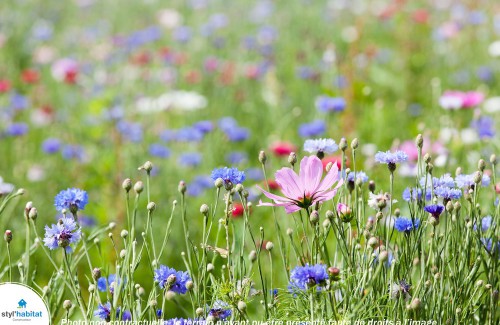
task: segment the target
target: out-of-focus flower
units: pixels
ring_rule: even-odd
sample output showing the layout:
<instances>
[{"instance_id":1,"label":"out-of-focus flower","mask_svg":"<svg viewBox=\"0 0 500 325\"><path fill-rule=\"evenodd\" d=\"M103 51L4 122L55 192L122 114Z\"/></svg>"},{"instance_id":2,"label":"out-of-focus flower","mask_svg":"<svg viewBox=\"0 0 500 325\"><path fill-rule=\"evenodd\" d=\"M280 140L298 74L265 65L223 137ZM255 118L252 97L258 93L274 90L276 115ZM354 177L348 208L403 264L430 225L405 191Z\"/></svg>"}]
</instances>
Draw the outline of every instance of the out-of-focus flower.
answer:
<instances>
[{"instance_id":1,"label":"out-of-focus flower","mask_svg":"<svg viewBox=\"0 0 500 325\"><path fill-rule=\"evenodd\" d=\"M298 131L300 136L303 137L314 137L322 135L326 130L326 125L324 121L320 120L315 120L315 121L308 123L304 123L299 126L299 130Z\"/></svg>"},{"instance_id":2,"label":"out-of-focus flower","mask_svg":"<svg viewBox=\"0 0 500 325\"><path fill-rule=\"evenodd\" d=\"M482 103L484 99L484 94L480 92L474 91L465 92L457 91L447 91L439 98L439 103L441 107L447 110L455 110L465 108L471 108L476 107Z\"/></svg>"},{"instance_id":3,"label":"out-of-focus flower","mask_svg":"<svg viewBox=\"0 0 500 325\"><path fill-rule=\"evenodd\" d=\"M279 142L274 142L270 147L270 149L275 155L280 156L284 156L288 157L292 152L296 152L296 147L293 143L282 141L277 141Z\"/></svg>"},{"instance_id":4,"label":"out-of-focus flower","mask_svg":"<svg viewBox=\"0 0 500 325\"><path fill-rule=\"evenodd\" d=\"M55 80L68 83L68 84L72 84L76 82L76 80L79 70L79 64L74 60L70 58L64 58L60 59L53 63L51 70L53 76Z\"/></svg>"},{"instance_id":5,"label":"out-of-focus flower","mask_svg":"<svg viewBox=\"0 0 500 325\"><path fill-rule=\"evenodd\" d=\"M183 18L181 14L177 11L176 10L167 8L168 9L163 9L159 11L158 10L157 17L158 23L162 26L168 29L173 29L182 24Z\"/></svg>"}]
</instances>

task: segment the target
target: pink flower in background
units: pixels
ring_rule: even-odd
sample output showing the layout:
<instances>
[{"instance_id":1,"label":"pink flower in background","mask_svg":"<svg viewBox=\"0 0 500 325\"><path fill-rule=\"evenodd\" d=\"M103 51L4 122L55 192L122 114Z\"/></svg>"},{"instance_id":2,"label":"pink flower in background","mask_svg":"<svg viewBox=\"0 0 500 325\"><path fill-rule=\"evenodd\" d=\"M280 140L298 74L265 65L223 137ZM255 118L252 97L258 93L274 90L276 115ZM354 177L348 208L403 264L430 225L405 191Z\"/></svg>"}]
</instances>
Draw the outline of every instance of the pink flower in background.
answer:
<instances>
[{"instance_id":1,"label":"pink flower in background","mask_svg":"<svg viewBox=\"0 0 500 325\"><path fill-rule=\"evenodd\" d=\"M463 108L471 108L475 107L479 105L483 102L484 98L484 94L480 92L474 91L465 92L457 91L447 91L439 98L439 103L442 108L449 110L455 110Z\"/></svg>"},{"instance_id":2,"label":"pink flower in background","mask_svg":"<svg viewBox=\"0 0 500 325\"><path fill-rule=\"evenodd\" d=\"M300 165L300 171L298 176L293 169L285 167L277 171L275 175L276 181L279 185L284 196L275 195L266 191L259 187L263 194L274 201L274 203L264 203L260 201L259 206L283 206L288 214L298 211L301 209L306 209L318 203L332 199L343 182L339 175L337 166L333 165L322 181L323 171L323 166L321 161L316 155L302 158ZM332 190L332 187L337 181L337 185Z\"/></svg>"},{"instance_id":3,"label":"pink flower in background","mask_svg":"<svg viewBox=\"0 0 500 325\"><path fill-rule=\"evenodd\" d=\"M433 154L442 154L446 153L446 148L444 148L442 144L438 141L431 143L431 141L428 137L424 137L422 152L422 155L425 155L426 153ZM406 140L400 144L396 149L406 152L408 156L408 160L415 163L418 159L418 149L415 144L414 140Z\"/></svg>"},{"instance_id":4,"label":"pink flower in background","mask_svg":"<svg viewBox=\"0 0 500 325\"><path fill-rule=\"evenodd\" d=\"M53 63L51 70L53 75L54 79L68 83L72 84L76 82L76 79L79 69L78 63L74 60L69 58L62 58Z\"/></svg>"}]
</instances>

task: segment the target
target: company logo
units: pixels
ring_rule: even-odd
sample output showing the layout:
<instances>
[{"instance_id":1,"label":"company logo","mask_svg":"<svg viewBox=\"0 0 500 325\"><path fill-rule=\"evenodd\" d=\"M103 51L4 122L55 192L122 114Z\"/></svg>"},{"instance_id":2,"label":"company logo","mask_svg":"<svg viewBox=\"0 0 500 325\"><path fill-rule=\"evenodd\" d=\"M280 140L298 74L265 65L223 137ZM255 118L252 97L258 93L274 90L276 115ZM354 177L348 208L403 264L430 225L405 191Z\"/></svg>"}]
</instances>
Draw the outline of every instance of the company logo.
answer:
<instances>
[{"instance_id":1,"label":"company logo","mask_svg":"<svg viewBox=\"0 0 500 325\"><path fill-rule=\"evenodd\" d=\"M11 324L20 324L17 322L21 321L25 324L48 325L50 316L45 303L36 291L29 287L22 284L12 283L0 283L0 324L4 325Z\"/></svg>"},{"instance_id":2,"label":"company logo","mask_svg":"<svg viewBox=\"0 0 500 325\"><path fill-rule=\"evenodd\" d=\"M25 300L23 299L21 299L18 303L18 308L24 308L24 310L27 306L27 304Z\"/></svg>"}]
</instances>

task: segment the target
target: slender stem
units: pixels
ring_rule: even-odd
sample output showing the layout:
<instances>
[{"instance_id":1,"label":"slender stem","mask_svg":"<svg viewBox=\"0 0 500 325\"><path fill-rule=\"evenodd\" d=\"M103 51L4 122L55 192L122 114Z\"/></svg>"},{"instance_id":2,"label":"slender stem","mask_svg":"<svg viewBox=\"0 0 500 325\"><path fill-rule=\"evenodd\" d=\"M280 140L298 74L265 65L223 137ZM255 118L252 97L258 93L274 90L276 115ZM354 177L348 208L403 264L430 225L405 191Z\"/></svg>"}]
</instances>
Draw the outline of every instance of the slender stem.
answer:
<instances>
[{"instance_id":1,"label":"slender stem","mask_svg":"<svg viewBox=\"0 0 500 325\"><path fill-rule=\"evenodd\" d=\"M30 261L30 229L29 220L26 220L26 234L25 253L25 274L24 283L28 285L29 285Z\"/></svg>"},{"instance_id":2,"label":"slender stem","mask_svg":"<svg viewBox=\"0 0 500 325\"><path fill-rule=\"evenodd\" d=\"M12 282L12 265L11 258L10 247L10 243L7 243L7 250L9 265L9 282Z\"/></svg>"}]
</instances>

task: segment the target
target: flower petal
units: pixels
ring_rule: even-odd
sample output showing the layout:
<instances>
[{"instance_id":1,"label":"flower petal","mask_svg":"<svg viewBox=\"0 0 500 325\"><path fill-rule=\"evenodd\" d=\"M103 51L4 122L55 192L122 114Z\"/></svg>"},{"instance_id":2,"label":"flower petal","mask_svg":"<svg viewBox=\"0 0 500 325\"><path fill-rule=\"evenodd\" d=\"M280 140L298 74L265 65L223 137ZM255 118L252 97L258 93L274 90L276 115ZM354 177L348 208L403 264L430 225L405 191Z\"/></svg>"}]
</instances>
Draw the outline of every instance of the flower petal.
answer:
<instances>
[{"instance_id":1,"label":"flower petal","mask_svg":"<svg viewBox=\"0 0 500 325\"><path fill-rule=\"evenodd\" d=\"M304 157L301 162L300 167L300 173L299 177L302 183L305 194L312 195L320 183L323 173L323 166L320 159L315 156L310 156L308 157Z\"/></svg>"},{"instance_id":2,"label":"flower petal","mask_svg":"<svg viewBox=\"0 0 500 325\"><path fill-rule=\"evenodd\" d=\"M297 174L291 169L286 167L277 171L275 175L276 181L280 186L284 195L289 198L294 199L298 199L302 197L304 193L304 189L301 181Z\"/></svg>"},{"instance_id":3,"label":"flower petal","mask_svg":"<svg viewBox=\"0 0 500 325\"><path fill-rule=\"evenodd\" d=\"M285 197L282 197L268 192L264 190L259 186L257 184L257 188L259 188L266 197L273 200L277 203L287 202L291 202L291 200Z\"/></svg>"},{"instance_id":4,"label":"flower petal","mask_svg":"<svg viewBox=\"0 0 500 325\"><path fill-rule=\"evenodd\" d=\"M331 188L335 182L339 179L338 167L336 163L336 161L332 166L332 167L318 187L315 191L318 192L322 192L327 190Z\"/></svg>"}]
</instances>

